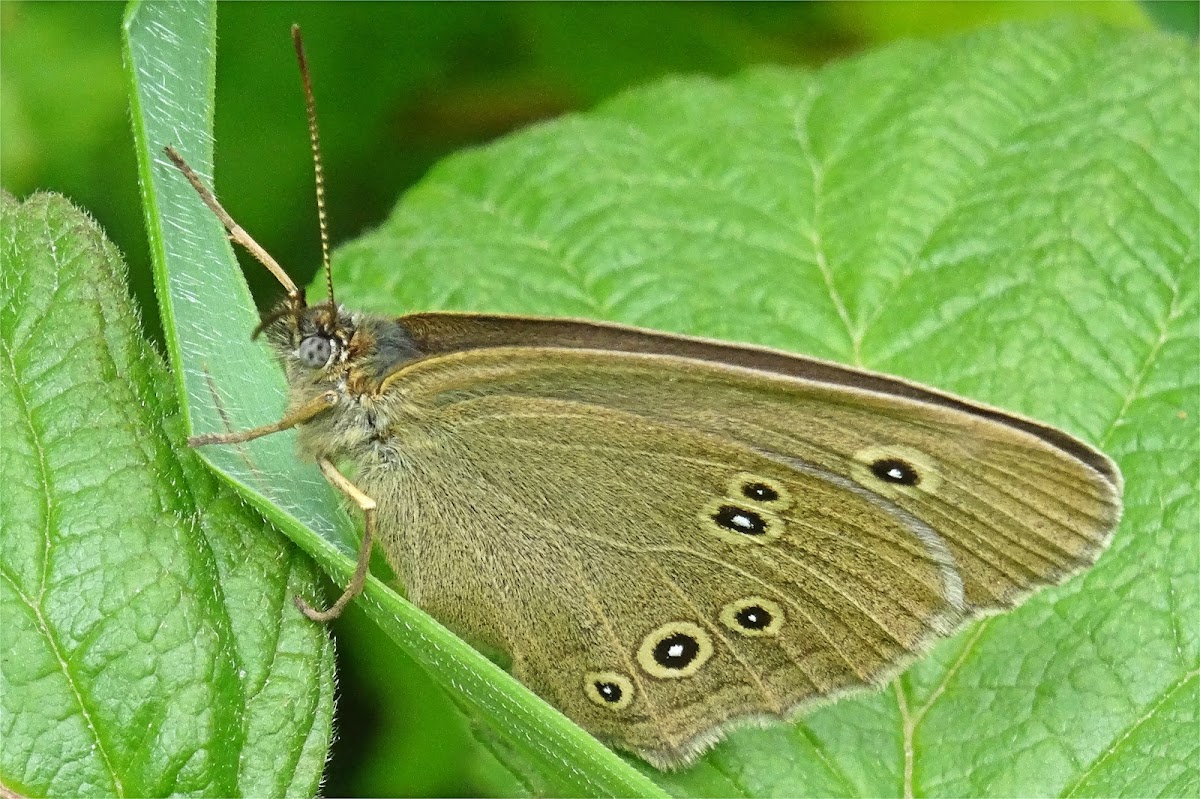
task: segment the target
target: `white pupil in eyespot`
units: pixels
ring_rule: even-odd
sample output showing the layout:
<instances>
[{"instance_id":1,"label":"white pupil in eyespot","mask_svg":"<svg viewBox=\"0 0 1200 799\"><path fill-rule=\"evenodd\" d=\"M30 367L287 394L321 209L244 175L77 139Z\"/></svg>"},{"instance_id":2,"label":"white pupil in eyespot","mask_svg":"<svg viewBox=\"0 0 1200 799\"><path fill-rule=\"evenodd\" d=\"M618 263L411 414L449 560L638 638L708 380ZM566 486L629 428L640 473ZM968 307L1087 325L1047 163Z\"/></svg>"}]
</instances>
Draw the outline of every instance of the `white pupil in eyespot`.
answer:
<instances>
[{"instance_id":1,"label":"white pupil in eyespot","mask_svg":"<svg viewBox=\"0 0 1200 799\"><path fill-rule=\"evenodd\" d=\"M887 471L888 477L898 480L902 479L904 476L903 472L897 467L893 467Z\"/></svg>"}]
</instances>

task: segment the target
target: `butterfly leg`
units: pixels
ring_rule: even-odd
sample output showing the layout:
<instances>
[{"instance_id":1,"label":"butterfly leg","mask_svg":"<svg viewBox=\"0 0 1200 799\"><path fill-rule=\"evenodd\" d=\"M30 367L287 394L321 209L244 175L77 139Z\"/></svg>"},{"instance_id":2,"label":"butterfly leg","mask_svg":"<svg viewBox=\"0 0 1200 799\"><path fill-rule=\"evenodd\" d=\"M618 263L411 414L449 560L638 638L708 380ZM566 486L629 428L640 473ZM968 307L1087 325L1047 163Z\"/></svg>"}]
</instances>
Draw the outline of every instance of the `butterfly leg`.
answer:
<instances>
[{"instance_id":1,"label":"butterfly leg","mask_svg":"<svg viewBox=\"0 0 1200 799\"><path fill-rule=\"evenodd\" d=\"M230 239L243 247L265 266L284 288L290 298L301 298L301 292L284 270L241 226L236 223L194 171L173 147L167 146L163 151L191 184L202 200L222 223L228 232Z\"/></svg>"},{"instance_id":2,"label":"butterfly leg","mask_svg":"<svg viewBox=\"0 0 1200 799\"><path fill-rule=\"evenodd\" d=\"M267 435L289 429L305 422L333 407L338 401L338 394L333 391L326 391L287 414L277 422L248 430L224 433L211 433L189 437L188 444L192 448L213 444L224 444L246 442Z\"/></svg>"},{"instance_id":3,"label":"butterfly leg","mask_svg":"<svg viewBox=\"0 0 1200 799\"><path fill-rule=\"evenodd\" d=\"M357 565L351 580L335 603L327 610L319 611L311 607L299 596L295 597L295 604L309 619L319 622L327 622L339 616L347 604L362 591L368 571L376 524L376 502L337 470L329 460L321 458L318 464L327 480L335 487L341 491L361 509L364 515L365 532L360 547Z\"/></svg>"}]
</instances>

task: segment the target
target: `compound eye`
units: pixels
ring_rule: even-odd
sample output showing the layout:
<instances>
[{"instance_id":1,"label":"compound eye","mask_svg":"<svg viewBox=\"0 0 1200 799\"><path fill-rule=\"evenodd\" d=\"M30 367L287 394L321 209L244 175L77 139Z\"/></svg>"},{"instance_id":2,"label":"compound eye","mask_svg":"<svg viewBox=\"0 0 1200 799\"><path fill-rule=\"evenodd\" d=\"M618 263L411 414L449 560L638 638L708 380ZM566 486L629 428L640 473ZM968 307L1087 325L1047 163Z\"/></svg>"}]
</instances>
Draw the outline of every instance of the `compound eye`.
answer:
<instances>
[{"instance_id":1,"label":"compound eye","mask_svg":"<svg viewBox=\"0 0 1200 799\"><path fill-rule=\"evenodd\" d=\"M321 335L312 335L303 339L298 350L298 357L301 364L310 369L320 369L325 367L328 363L332 354L332 344L329 338Z\"/></svg>"}]
</instances>

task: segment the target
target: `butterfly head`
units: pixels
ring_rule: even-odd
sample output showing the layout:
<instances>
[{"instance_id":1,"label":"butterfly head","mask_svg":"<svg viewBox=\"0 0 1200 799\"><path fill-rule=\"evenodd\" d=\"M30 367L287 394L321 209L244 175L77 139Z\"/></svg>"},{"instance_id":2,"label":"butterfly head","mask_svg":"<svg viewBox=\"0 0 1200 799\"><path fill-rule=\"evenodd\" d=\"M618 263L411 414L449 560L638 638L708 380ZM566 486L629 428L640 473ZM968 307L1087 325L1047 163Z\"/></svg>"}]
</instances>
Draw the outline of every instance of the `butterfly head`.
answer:
<instances>
[{"instance_id":1,"label":"butterfly head","mask_svg":"<svg viewBox=\"0 0 1200 799\"><path fill-rule=\"evenodd\" d=\"M268 340L284 368L291 388L302 395L333 389L351 399L376 390L382 379L399 365L419 357L420 353L405 329L394 320L348 311L343 307L326 302L310 306L304 304L303 291L282 300L275 309L264 316L257 330Z\"/></svg>"},{"instance_id":2,"label":"butterfly head","mask_svg":"<svg viewBox=\"0 0 1200 799\"><path fill-rule=\"evenodd\" d=\"M353 315L330 301L308 307L302 290L279 302L275 308L263 316L253 335L265 335L291 378L294 373L314 377L332 375L349 360L356 327Z\"/></svg>"}]
</instances>

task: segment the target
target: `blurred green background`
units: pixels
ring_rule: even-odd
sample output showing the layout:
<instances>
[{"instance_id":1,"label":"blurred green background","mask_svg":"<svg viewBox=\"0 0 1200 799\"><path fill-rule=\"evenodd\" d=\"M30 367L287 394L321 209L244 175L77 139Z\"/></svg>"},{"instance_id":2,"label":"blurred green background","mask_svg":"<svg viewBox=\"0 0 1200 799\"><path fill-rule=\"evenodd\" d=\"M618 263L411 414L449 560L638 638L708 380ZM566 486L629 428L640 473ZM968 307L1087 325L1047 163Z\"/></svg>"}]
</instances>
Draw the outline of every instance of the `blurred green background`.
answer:
<instances>
[{"instance_id":1,"label":"blurred green background","mask_svg":"<svg viewBox=\"0 0 1200 799\"><path fill-rule=\"evenodd\" d=\"M1014 18L1089 15L1123 26L1157 26L1196 37L1198 5L1186 1L1155 3L961 3L389 4L243 3L222 5L219 11L216 140L217 186L223 202L240 222L301 281L308 282L320 260L304 109L288 31L293 21L302 24L317 91L333 242L344 241L381 222L404 191L441 157L546 118L586 109L623 90L672 73L729 75L756 63L815 66L897 38L938 36ZM131 284L148 337L162 342L139 198L121 54L121 4L4 1L0 6L0 185L20 197L39 189L61 192L92 213L128 259ZM429 679L352 609L334 627L339 653L338 737L328 768L325 795L473 795L505 785L500 767L474 742L468 722ZM278 291L262 269L246 271L261 305Z\"/></svg>"}]
</instances>

